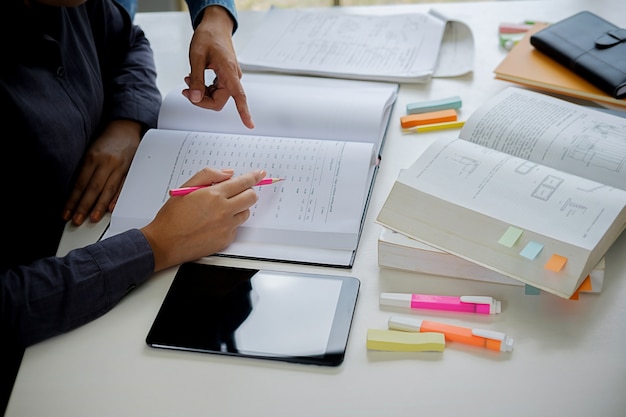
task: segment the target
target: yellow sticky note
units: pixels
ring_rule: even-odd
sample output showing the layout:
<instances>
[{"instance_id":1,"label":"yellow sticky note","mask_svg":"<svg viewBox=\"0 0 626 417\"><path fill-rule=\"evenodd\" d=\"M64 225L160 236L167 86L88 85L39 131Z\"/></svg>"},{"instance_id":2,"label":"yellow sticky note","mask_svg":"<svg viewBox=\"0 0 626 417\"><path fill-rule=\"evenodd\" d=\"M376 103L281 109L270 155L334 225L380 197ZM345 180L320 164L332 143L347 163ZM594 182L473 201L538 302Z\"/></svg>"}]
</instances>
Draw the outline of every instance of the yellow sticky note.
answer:
<instances>
[{"instance_id":1,"label":"yellow sticky note","mask_svg":"<svg viewBox=\"0 0 626 417\"><path fill-rule=\"evenodd\" d=\"M367 349L385 351L406 352L429 351L443 351L445 347L445 337L443 333L429 332L407 332L394 330L368 329L367 336Z\"/></svg>"},{"instance_id":2,"label":"yellow sticky note","mask_svg":"<svg viewBox=\"0 0 626 417\"><path fill-rule=\"evenodd\" d=\"M546 269L554 272L558 272L562 270L565 265L567 261L567 258L557 254L553 254L544 267Z\"/></svg>"},{"instance_id":3,"label":"yellow sticky note","mask_svg":"<svg viewBox=\"0 0 626 417\"><path fill-rule=\"evenodd\" d=\"M504 246L511 248L517 241L521 236L524 231L520 229L513 226L509 226L508 228L498 241L498 243Z\"/></svg>"}]
</instances>

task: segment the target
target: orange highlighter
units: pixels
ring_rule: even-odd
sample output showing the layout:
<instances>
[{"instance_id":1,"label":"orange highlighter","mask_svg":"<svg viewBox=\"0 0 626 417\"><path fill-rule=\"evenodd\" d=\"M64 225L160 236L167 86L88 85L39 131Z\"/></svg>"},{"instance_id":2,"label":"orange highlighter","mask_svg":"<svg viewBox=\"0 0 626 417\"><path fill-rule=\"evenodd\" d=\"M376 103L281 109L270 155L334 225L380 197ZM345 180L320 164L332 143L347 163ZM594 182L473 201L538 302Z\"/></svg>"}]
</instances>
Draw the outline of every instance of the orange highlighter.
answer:
<instances>
[{"instance_id":1,"label":"orange highlighter","mask_svg":"<svg viewBox=\"0 0 626 417\"><path fill-rule=\"evenodd\" d=\"M391 316L388 322L389 329L396 330L414 332L428 332L443 333L446 341L461 343L503 352L509 352L513 350L513 339L503 333L494 331L468 328L436 322L402 317L395 317Z\"/></svg>"},{"instance_id":2,"label":"orange highlighter","mask_svg":"<svg viewBox=\"0 0 626 417\"><path fill-rule=\"evenodd\" d=\"M418 126L427 125L438 123L457 121L457 112L453 109L446 109L431 112L405 115L400 118L402 128L406 129Z\"/></svg>"}]
</instances>

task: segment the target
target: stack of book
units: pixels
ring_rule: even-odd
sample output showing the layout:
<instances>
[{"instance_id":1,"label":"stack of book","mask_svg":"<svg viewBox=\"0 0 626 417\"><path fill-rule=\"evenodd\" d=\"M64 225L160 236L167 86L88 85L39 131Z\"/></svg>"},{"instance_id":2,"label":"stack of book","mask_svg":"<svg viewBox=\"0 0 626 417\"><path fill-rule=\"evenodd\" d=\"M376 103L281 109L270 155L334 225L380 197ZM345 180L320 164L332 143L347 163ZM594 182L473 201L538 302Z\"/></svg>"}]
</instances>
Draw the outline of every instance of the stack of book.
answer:
<instances>
[{"instance_id":1,"label":"stack of book","mask_svg":"<svg viewBox=\"0 0 626 417\"><path fill-rule=\"evenodd\" d=\"M534 48L531 44L530 39L532 35L547 27L548 23L536 23L519 42L512 49L494 70L495 78L516 83L537 90L583 100L587 100L622 110L626 109L626 99L618 99L603 91L589 81L574 72L569 71L558 62Z\"/></svg>"},{"instance_id":2,"label":"stack of book","mask_svg":"<svg viewBox=\"0 0 626 417\"><path fill-rule=\"evenodd\" d=\"M386 228L381 228L378 240L378 263L380 267L431 275L488 282L498 284L513 285L522 287L526 284L485 267L420 242ZM594 270L590 273L588 283L580 288L580 292L600 293L603 286L605 267L605 261L603 257Z\"/></svg>"},{"instance_id":3,"label":"stack of book","mask_svg":"<svg viewBox=\"0 0 626 417\"><path fill-rule=\"evenodd\" d=\"M412 165L400 173L376 219L378 224L533 287L568 299L576 295L626 226L626 120L529 90L509 87L485 103L469 117L457 138L441 138L432 143Z\"/></svg>"}]
</instances>

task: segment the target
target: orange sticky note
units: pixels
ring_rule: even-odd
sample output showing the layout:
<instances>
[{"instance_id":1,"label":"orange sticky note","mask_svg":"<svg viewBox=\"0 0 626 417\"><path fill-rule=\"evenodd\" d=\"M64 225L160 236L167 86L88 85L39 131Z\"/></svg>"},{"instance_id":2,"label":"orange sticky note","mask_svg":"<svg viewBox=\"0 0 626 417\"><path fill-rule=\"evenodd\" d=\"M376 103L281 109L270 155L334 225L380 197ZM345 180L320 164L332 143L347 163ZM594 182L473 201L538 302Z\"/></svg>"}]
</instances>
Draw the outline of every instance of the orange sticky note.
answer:
<instances>
[{"instance_id":1,"label":"orange sticky note","mask_svg":"<svg viewBox=\"0 0 626 417\"><path fill-rule=\"evenodd\" d=\"M579 298L580 292L587 292L592 290L592 286L591 277L588 275L578 288L570 298L570 300L578 300Z\"/></svg>"},{"instance_id":2,"label":"orange sticky note","mask_svg":"<svg viewBox=\"0 0 626 417\"><path fill-rule=\"evenodd\" d=\"M424 113L406 115L401 117L401 127L405 129L413 127L445 122L456 121L457 119L457 114L455 109L446 109L437 111Z\"/></svg>"},{"instance_id":3,"label":"orange sticky note","mask_svg":"<svg viewBox=\"0 0 626 417\"><path fill-rule=\"evenodd\" d=\"M562 270L562 269L565 265L567 261L567 258L554 253L545 265L544 268L550 270L554 272L558 272Z\"/></svg>"},{"instance_id":4,"label":"orange sticky note","mask_svg":"<svg viewBox=\"0 0 626 417\"><path fill-rule=\"evenodd\" d=\"M584 281L583 281L578 290L579 291L592 291L592 284L591 277L588 275Z\"/></svg>"}]
</instances>

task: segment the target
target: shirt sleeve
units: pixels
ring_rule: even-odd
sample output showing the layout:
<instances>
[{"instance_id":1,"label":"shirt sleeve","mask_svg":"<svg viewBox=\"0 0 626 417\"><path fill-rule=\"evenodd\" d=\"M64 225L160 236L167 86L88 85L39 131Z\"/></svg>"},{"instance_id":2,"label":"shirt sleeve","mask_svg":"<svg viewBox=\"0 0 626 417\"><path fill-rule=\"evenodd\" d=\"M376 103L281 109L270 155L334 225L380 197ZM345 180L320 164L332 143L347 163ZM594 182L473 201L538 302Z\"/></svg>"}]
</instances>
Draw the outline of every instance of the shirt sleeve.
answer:
<instances>
[{"instance_id":1,"label":"shirt sleeve","mask_svg":"<svg viewBox=\"0 0 626 417\"><path fill-rule=\"evenodd\" d=\"M216 5L224 7L230 14L233 20L233 33L235 32L238 26L237 13L235 5L234 0L186 0L189 9L192 25L195 30L200 21L200 17L201 13L207 6Z\"/></svg>"},{"instance_id":2,"label":"shirt sleeve","mask_svg":"<svg viewBox=\"0 0 626 417\"><path fill-rule=\"evenodd\" d=\"M152 275L154 267L153 253L143 234L137 228L84 247L71 251L64 257L50 257L41 259L29 265L12 268L0 273L0 308L2 309L3 331L13 336L25 347L43 340L76 328L101 316L110 310L130 291L147 280Z\"/></svg>"},{"instance_id":3,"label":"shirt sleeve","mask_svg":"<svg viewBox=\"0 0 626 417\"><path fill-rule=\"evenodd\" d=\"M134 120L143 124L145 128L156 127L162 98L157 86L156 80L157 76L153 52L149 41L140 27L132 23L127 14L123 12L121 6L116 6L111 2L94 2L102 7L101 12L105 18L95 13L91 23L97 50L100 57L101 69L105 93L105 105L103 122L119 119L127 119Z\"/></svg>"}]
</instances>

